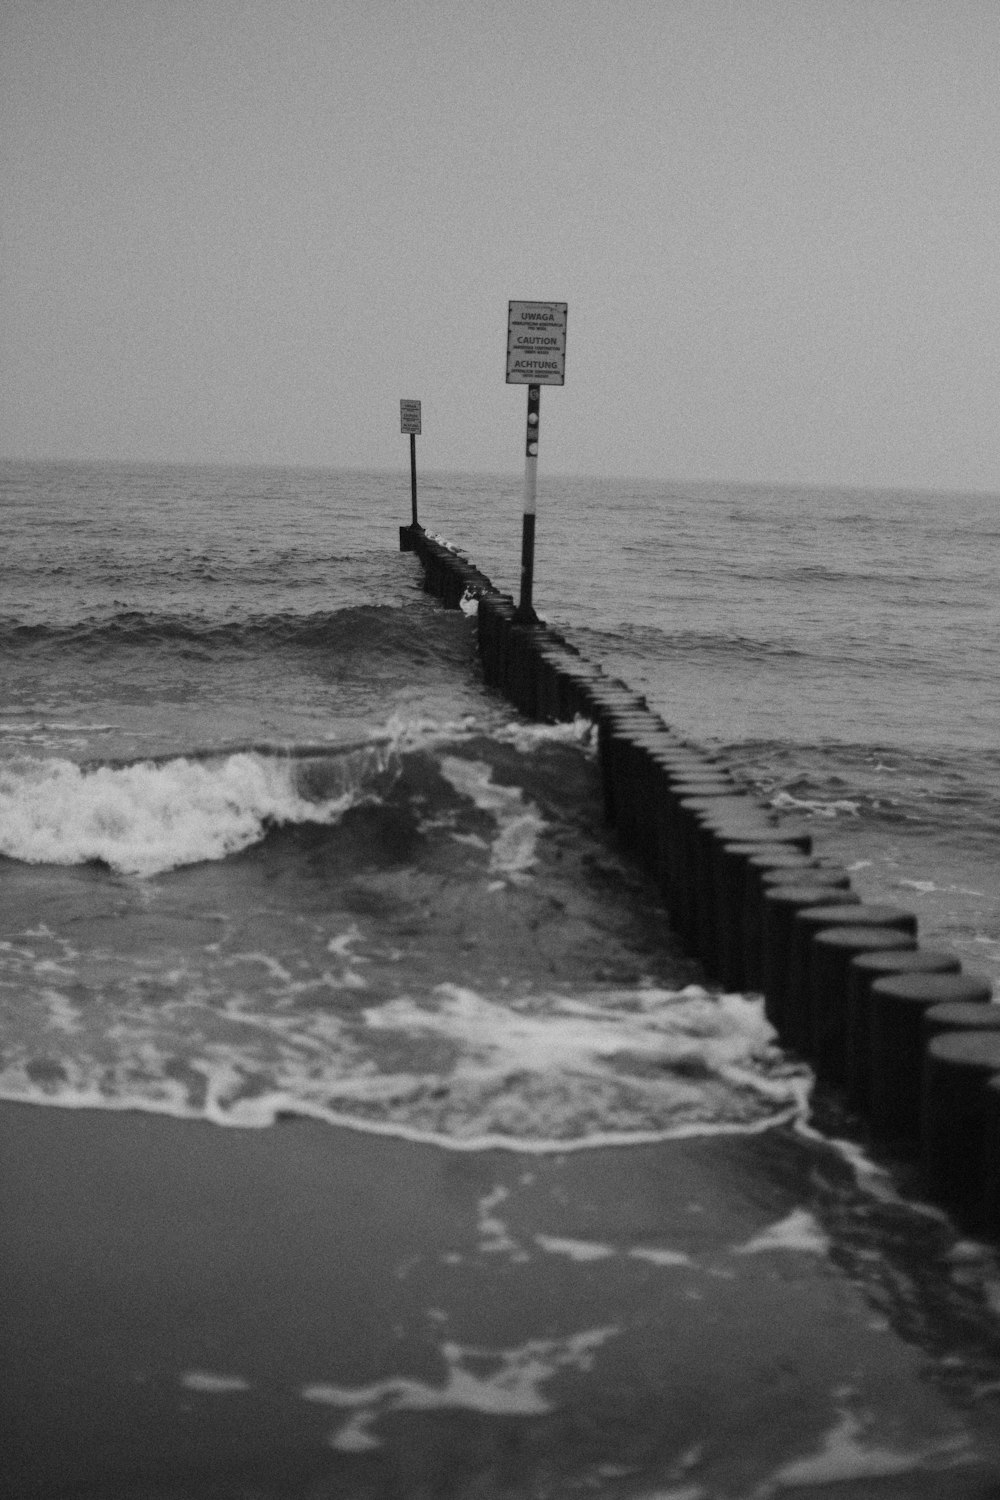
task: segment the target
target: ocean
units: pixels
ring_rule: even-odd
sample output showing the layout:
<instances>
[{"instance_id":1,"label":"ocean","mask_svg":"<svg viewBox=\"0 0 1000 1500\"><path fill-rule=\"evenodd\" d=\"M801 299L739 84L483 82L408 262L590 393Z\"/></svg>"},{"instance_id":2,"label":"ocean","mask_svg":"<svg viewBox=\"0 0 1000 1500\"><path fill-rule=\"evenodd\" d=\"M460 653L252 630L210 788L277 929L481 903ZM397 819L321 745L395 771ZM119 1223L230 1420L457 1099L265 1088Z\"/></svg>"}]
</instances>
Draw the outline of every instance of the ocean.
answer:
<instances>
[{"instance_id":1,"label":"ocean","mask_svg":"<svg viewBox=\"0 0 1000 1500\"><path fill-rule=\"evenodd\" d=\"M480 683L471 610L445 611L422 591L419 564L398 552L398 525L409 520L409 473L6 463L1 474L0 820L4 1098L157 1110L251 1125L297 1111L471 1145L493 1135L531 1147L655 1133L713 1117L713 1105L608 1079L606 1115L593 1108L593 1072L606 1073L605 1015L598 1045L572 1007L607 1002L610 980L585 959L547 995L518 943L485 943L470 929L533 880L549 824L571 830L578 859L597 830L577 784L590 755L587 726L529 727ZM1000 501L984 496L552 478L541 486L534 602L539 614L642 693L673 727L723 753L772 802L807 816L820 849L846 862L862 895L916 909L923 943L953 947L967 968L1000 980L1000 697L994 658L1000 627ZM420 482L419 519L517 597L521 541L518 479L434 474ZM621 1053L643 1053L667 1023L662 975L635 973L614 995ZM559 1087L497 1082L520 1075L509 1025L514 1014L541 1027ZM447 1109L427 1106L442 1067L453 1080ZM743 1015L748 1060L768 1074L758 1035Z\"/></svg>"},{"instance_id":2,"label":"ocean","mask_svg":"<svg viewBox=\"0 0 1000 1500\"><path fill-rule=\"evenodd\" d=\"M641 691L668 723L702 743L713 745L774 804L807 815L823 850L847 862L864 897L915 906L923 941L954 947L968 968L1000 980L1000 886L995 846L1000 827L1000 696L995 649L1000 633L1000 498L986 494L553 479L539 504L536 609L585 653ZM500 586L518 595L517 489L511 482L499 505L487 482L472 480L433 492L443 530Z\"/></svg>"},{"instance_id":3,"label":"ocean","mask_svg":"<svg viewBox=\"0 0 1000 1500\"><path fill-rule=\"evenodd\" d=\"M399 550L398 526L410 522L409 471L3 462L0 474L0 1099L81 1120L114 1111L220 1127L230 1141L293 1119L466 1163L477 1192L478 1264L544 1278L531 1303L539 1329L516 1348L426 1342L423 1384L375 1333L370 1367L353 1351L355 1390L318 1360L299 1381L302 1400L341 1409L328 1446L350 1461L379 1447L376 1425L394 1414L453 1407L530 1421L550 1409L547 1382L589 1370L616 1330L586 1320L597 1277L688 1275L682 1299L664 1307L649 1370L660 1370L682 1314L690 1357L718 1336L721 1363L739 1379L711 1309L723 1295L759 1307L763 1351L795 1279L752 1275L772 1251L846 1268L873 1313L851 1324L831 1269L809 1285L829 1302L829 1384L803 1397L819 1457L767 1427L719 1439L719 1482L700 1478L696 1391L678 1411L670 1497L737 1496L741 1442L775 1478L753 1493L946 1466L973 1440L878 1376L887 1326L920 1349L912 1379L937 1391L957 1382L981 1439L1000 1383L1000 1343L987 1332L1000 1306L1000 1270L991 1251L948 1239L934 1210L905 1208L853 1142L837 1145L848 1181L831 1174L809 1115L810 1071L776 1045L758 996L718 993L681 950L658 903L605 828L590 725L531 725L483 684L475 651L475 601L448 612L423 589L419 562ZM547 477L540 475L534 607L585 654L628 682L681 734L714 747L773 804L807 820L818 851L844 861L861 896L915 909L923 945L953 947L967 969L1000 982L1000 701L994 660L999 629L1000 502L989 496ZM751 1139L785 1186L758 1198L734 1155L710 1157L728 1182L717 1213L795 1205L696 1281L699 1204L684 1202L684 1249L650 1242L652 1211L635 1206L635 1242L619 1251L585 1233L589 1180L566 1196L571 1166L615 1146L635 1153L635 1186L667 1168L650 1152L671 1141L711 1151ZM419 483L419 521L516 597L520 566L520 477L428 474ZM196 1364L189 1349L169 1375L175 1402L250 1389L241 1372ZM566 1487L522 1492L639 1494L607 1454ZM535 1180L554 1184L546 1233L510 1228ZM569 1297L558 1339L544 1300ZM435 1265L460 1267L465 1257L444 1243ZM494 1276L488 1295L516 1299ZM410 1273L387 1263L387 1287Z\"/></svg>"}]
</instances>

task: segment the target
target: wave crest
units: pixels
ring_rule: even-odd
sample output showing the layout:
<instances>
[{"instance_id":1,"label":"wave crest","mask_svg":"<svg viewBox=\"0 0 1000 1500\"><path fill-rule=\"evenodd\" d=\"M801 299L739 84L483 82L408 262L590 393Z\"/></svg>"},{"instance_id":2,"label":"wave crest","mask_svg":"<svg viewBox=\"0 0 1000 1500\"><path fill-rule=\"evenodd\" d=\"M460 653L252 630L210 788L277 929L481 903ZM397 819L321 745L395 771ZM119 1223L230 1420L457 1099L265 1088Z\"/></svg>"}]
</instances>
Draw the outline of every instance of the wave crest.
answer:
<instances>
[{"instance_id":1,"label":"wave crest","mask_svg":"<svg viewBox=\"0 0 1000 1500\"><path fill-rule=\"evenodd\" d=\"M415 619L413 610L382 604L300 614L288 612L251 616L238 620L221 620L193 615L162 615L126 610L62 624L32 623L0 617L0 646L8 650L48 649L98 651L129 647L170 647L190 651L218 652L324 648L337 653L362 651L372 658L385 651L403 653L407 658L440 653L438 615L431 616L429 626Z\"/></svg>"},{"instance_id":2,"label":"wave crest","mask_svg":"<svg viewBox=\"0 0 1000 1500\"><path fill-rule=\"evenodd\" d=\"M332 824L363 796L373 794L372 778L386 769L394 751L386 744L375 744L307 757L271 755L249 750L215 756L84 767L65 759L18 763L0 770L0 854L30 863L69 865L99 862L120 873L147 877L181 866L225 858L261 840L269 827L295 823Z\"/></svg>"}]
</instances>

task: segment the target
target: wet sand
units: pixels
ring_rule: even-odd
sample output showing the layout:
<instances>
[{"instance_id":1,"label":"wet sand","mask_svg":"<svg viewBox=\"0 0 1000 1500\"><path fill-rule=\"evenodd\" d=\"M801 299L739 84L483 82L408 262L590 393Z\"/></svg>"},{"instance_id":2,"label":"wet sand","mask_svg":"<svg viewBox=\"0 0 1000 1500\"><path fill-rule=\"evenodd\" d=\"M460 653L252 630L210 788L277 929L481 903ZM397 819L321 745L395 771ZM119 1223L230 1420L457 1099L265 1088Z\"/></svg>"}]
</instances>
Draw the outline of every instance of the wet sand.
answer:
<instances>
[{"instance_id":1,"label":"wet sand","mask_svg":"<svg viewBox=\"0 0 1000 1500\"><path fill-rule=\"evenodd\" d=\"M868 1500L993 1500L1000 1491L1000 1267L992 1251L962 1244L942 1216L892 1196L890 1180L859 1178L846 1154L800 1126L567 1151L465 1150L303 1118L245 1130L139 1111L0 1102L1 1495L16 1500L556 1500L768 1500L768 1496ZM330 966L330 936L346 928L371 950L364 1004L406 979L426 995L457 970L483 986L503 972L516 992L540 985L687 983L694 978L651 891L624 870L604 832L592 764L558 746L524 757L508 747L492 755L496 783L520 787L547 818L531 880L497 893L487 851L431 821L419 864L400 866L402 808L377 809L320 841L274 837L266 853L174 875L160 886L155 924L133 890L84 874L6 869L4 921L34 962L23 997L42 993L53 955L30 946L50 929L96 953L74 1022L99 1028L111 944L145 954L160 941L165 972L194 950L187 923L231 900L236 956L259 944L294 967L302 912L325 922L314 945ZM168 1047L133 1050L132 1102L142 1095L141 1067L174 1078L182 1061ZM38 1055L81 1040L61 1012L38 1033ZM441 801L436 770L420 761L411 771ZM122 1045L122 1015L110 1013L107 1036ZM275 860L288 890L275 906Z\"/></svg>"},{"instance_id":2,"label":"wet sand","mask_svg":"<svg viewBox=\"0 0 1000 1500\"><path fill-rule=\"evenodd\" d=\"M142 1114L1 1104L3 1431L0 1493L22 1500L269 1500L273 1497L597 1496L697 1500L829 1495L837 1500L982 1497L1000 1494L1000 1348L991 1256L959 1244L943 1219L864 1192L842 1154L792 1129L544 1155L505 1151L463 1152L302 1120L245 1132Z\"/></svg>"}]
</instances>

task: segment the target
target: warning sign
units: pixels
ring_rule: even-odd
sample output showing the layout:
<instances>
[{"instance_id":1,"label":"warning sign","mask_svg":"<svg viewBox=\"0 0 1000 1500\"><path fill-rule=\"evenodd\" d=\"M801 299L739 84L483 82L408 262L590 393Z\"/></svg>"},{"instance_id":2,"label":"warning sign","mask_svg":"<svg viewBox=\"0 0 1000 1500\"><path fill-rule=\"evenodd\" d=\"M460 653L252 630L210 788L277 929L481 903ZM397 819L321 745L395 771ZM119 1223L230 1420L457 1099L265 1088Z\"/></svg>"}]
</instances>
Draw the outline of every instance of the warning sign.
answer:
<instances>
[{"instance_id":1,"label":"warning sign","mask_svg":"<svg viewBox=\"0 0 1000 1500\"><path fill-rule=\"evenodd\" d=\"M421 400L400 399L401 433L421 434Z\"/></svg>"},{"instance_id":2,"label":"warning sign","mask_svg":"<svg viewBox=\"0 0 1000 1500\"><path fill-rule=\"evenodd\" d=\"M568 304L563 302L509 301L506 383L560 385L564 383L567 317Z\"/></svg>"}]
</instances>

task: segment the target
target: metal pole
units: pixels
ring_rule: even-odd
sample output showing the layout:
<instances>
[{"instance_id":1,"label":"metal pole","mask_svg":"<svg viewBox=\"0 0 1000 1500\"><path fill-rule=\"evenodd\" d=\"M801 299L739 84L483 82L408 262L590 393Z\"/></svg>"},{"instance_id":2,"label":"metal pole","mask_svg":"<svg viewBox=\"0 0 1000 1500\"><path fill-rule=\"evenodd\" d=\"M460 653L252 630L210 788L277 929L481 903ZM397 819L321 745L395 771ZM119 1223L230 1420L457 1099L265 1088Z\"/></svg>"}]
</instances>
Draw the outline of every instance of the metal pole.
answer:
<instances>
[{"instance_id":1,"label":"metal pole","mask_svg":"<svg viewBox=\"0 0 1000 1500\"><path fill-rule=\"evenodd\" d=\"M534 622L536 618L532 606L538 450L540 426L540 385L528 385L526 434L520 601L516 616L523 622Z\"/></svg>"},{"instance_id":2,"label":"metal pole","mask_svg":"<svg viewBox=\"0 0 1000 1500\"><path fill-rule=\"evenodd\" d=\"M417 485L415 433L411 431L409 435L410 445L411 491L412 526L416 528L418 524L417 507Z\"/></svg>"}]
</instances>

